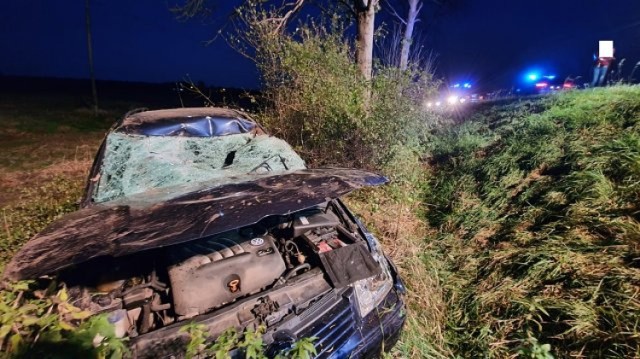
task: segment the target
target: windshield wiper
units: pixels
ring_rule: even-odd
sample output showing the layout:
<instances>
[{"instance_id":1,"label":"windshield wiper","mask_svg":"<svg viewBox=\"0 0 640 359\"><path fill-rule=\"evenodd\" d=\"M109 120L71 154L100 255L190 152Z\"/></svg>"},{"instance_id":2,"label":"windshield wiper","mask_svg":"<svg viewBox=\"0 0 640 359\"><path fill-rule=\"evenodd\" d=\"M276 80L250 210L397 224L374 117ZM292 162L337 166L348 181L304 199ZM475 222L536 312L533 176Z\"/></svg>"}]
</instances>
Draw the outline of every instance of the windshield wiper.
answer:
<instances>
[{"instance_id":1,"label":"windshield wiper","mask_svg":"<svg viewBox=\"0 0 640 359\"><path fill-rule=\"evenodd\" d=\"M285 169L285 170L289 170L288 166L286 164L286 159L280 155L276 154L268 158L262 162L257 166L247 173L249 174L253 173L257 170L261 168L265 168L269 172L273 170L269 164L268 162L274 158L279 157L280 161Z\"/></svg>"}]
</instances>

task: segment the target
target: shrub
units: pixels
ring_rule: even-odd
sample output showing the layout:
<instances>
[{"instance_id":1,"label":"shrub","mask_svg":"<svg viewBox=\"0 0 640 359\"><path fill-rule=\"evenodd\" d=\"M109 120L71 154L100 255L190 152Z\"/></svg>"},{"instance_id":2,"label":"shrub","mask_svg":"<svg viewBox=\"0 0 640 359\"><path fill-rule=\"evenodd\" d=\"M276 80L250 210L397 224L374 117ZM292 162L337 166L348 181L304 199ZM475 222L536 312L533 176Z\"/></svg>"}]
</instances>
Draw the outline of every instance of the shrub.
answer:
<instances>
[{"instance_id":1,"label":"shrub","mask_svg":"<svg viewBox=\"0 0 640 359\"><path fill-rule=\"evenodd\" d=\"M276 31L268 20L277 17L277 9L263 10L255 8L243 12L241 16L247 29L242 39L255 50L251 54L261 74L267 105L261 115L263 124L291 144L313 166L337 165L351 167L380 168L392 159L396 150L403 146L415 147L423 144L430 122L429 115L420 110L424 99L436 89L437 83L429 72L416 69L405 71L378 65L371 83L364 80L355 64L353 44L343 36L348 32L342 19L337 15L329 19L302 22L292 33Z\"/></svg>"}]
</instances>

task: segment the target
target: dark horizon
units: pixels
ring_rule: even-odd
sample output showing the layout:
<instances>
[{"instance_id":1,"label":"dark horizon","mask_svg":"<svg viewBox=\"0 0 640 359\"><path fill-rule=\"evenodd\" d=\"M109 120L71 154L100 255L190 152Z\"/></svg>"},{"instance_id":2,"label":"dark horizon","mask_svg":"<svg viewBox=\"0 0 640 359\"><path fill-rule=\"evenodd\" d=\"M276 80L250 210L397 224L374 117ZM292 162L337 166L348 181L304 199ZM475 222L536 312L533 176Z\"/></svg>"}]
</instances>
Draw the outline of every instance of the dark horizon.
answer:
<instances>
[{"instance_id":1,"label":"dark horizon","mask_svg":"<svg viewBox=\"0 0 640 359\"><path fill-rule=\"evenodd\" d=\"M516 84L521 74L529 68L542 67L560 77L571 75L590 77L591 57L599 40L615 40L618 57L626 57L629 70L640 58L640 2L633 0L621 0L613 4L603 0L542 0L535 2L508 2L489 0L482 2L461 1L445 10L430 3L424 10L416 31L422 34L426 48L437 56L437 76L452 82L469 80L485 88L509 87ZM208 86L259 89L259 79L255 66L220 39L207 46L203 45L224 23L224 17L238 1L223 4L217 10L217 21L203 19L181 22L169 11L171 3L147 0L118 4L104 0L93 0L91 4L95 70L97 79L132 82L167 83L181 81L188 77L195 82L203 80ZM0 47L6 55L0 58L0 75L87 79L89 75L87 60L84 15L84 2L62 4L40 0L26 0L5 4L1 17ZM379 14L377 24L390 24L391 17L383 9Z\"/></svg>"},{"instance_id":2,"label":"dark horizon","mask_svg":"<svg viewBox=\"0 0 640 359\"><path fill-rule=\"evenodd\" d=\"M213 104L224 107L228 106L252 112L257 111L262 104L260 94L257 90L239 89L228 87L204 87L200 84L200 88L205 94L206 98L197 93L186 90L180 91L176 83L172 82L157 83L107 80L97 80L99 107L106 109L112 107L160 109L176 107L199 107ZM89 79L80 79L45 77L11 76L0 76L0 98L6 98L19 102L34 98L41 100L46 99L78 107L87 107L92 104L91 91L91 84Z\"/></svg>"},{"instance_id":3,"label":"dark horizon","mask_svg":"<svg viewBox=\"0 0 640 359\"><path fill-rule=\"evenodd\" d=\"M199 20L180 22L170 10L169 3L150 0L140 0L133 3L123 2L117 7L107 0L92 0L91 5L91 15L94 57L96 78L102 80L154 83L169 83L181 81L188 77L195 82L202 81L211 86L253 89L257 87L257 74L253 65L250 61L228 47L224 41L217 41L209 46L204 46L205 41L212 38L215 33L216 26ZM4 5L7 11L0 13L0 23L3 30L0 34L0 48L12 55L0 57L0 74L5 75L83 79L89 78L85 31L84 2L62 5L42 0L27 0ZM31 17L26 21L15 14L27 14ZM219 11L226 12L230 4L226 4ZM234 69L229 72L230 64Z\"/></svg>"}]
</instances>

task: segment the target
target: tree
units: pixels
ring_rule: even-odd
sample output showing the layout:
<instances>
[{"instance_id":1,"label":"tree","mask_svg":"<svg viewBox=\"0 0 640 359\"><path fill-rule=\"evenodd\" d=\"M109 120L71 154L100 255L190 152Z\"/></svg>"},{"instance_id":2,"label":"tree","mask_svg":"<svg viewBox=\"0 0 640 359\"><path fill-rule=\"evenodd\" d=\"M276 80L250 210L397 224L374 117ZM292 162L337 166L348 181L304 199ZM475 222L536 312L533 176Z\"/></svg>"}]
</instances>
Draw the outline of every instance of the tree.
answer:
<instances>
[{"instance_id":1,"label":"tree","mask_svg":"<svg viewBox=\"0 0 640 359\"><path fill-rule=\"evenodd\" d=\"M374 46L374 36L375 28L374 24L375 20L375 12L378 6L378 0L354 0L354 11L356 15L357 28L356 49L356 62L363 76L367 80L371 80L372 76L373 48Z\"/></svg>"},{"instance_id":2,"label":"tree","mask_svg":"<svg viewBox=\"0 0 640 359\"><path fill-rule=\"evenodd\" d=\"M403 38L401 53L400 64L400 68L403 70L407 70L410 48L412 43L413 37L413 30L417 20L417 17L421 10L423 5L419 0L408 0L409 8L406 20L405 26L406 26Z\"/></svg>"},{"instance_id":3,"label":"tree","mask_svg":"<svg viewBox=\"0 0 640 359\"><path fill-rule=\"evenodd\" d=\"M348 7L355 18L357 26L356 39L356 62L363 76L367 80L371 80L372 76L372 70L375 26L375 13L379 6L379 0L355 0L351 3L347 3L346 0L341 2ZM285 31L287 25L302 8L306 4L310 2L306 0L296 0L289 3L282 4L279 8L279 11L273 11L278 15L271 18L262 20L273 25L274 32L278 32ZM210 12L210 4L205 0L185 0L184 5L171 9L180 19L190 19L200 14ZM244 5L255 6L256 4L249 0ZM242 6L237 8L238 11L242 11Z\"/></svg>"},{"instance_id":4,"label":"tree","mask_svg":"<svg viewBox=\"0 0 640 359\"><path fill-rule=\"evenodd\" d=\"M85 16L87 39L88 60L89 64L90 74L92 90L93 106L94 114L98 114L98 101L94 68L93 56L92 45L91 26L90 17L90 0L85 0Z\"/></svg>"},{"instance_id":5,"label":"tree","mask_svg":"<svg viewBox=\"0 0 640 359\"><path fill-rule=\"evenodd\" d=\"M421 21L420 16L424 3L420 0L401 0L400 2L406 5L406 17L401 16L392 4L390 0L386 1L386 7L389 11L399 22L403 27L399 53L399 60L396 65L402 70L406 70L413 58L422 54L412 52L412 45L416 44L415 31L415 25ZM436 6L429 9L432 18L438 15L431 12L436 9L438 13L448 12L459 8L465 4L467 0L430 0L427 4ZM433 58L430 56L426 60L427 64L432 63Z\"/></svg>"},{"instance_id":6,"label":"tree","mask_svg":"<svg viewBox=\"0 0 640 359\"><path fill-rule=\"evenodd\" d=\"M406 18L401 17L396 10L389 4L390 12L404 25L404 29L402 37L400 53L400 61L399 66L401 70L406 70L408 66L411 47L413 40L413 36L415 24L419 21L418 16L423 7L422 1L418 0L406 0L408 5L408 10Z\"/></svg>"}]
</instances>

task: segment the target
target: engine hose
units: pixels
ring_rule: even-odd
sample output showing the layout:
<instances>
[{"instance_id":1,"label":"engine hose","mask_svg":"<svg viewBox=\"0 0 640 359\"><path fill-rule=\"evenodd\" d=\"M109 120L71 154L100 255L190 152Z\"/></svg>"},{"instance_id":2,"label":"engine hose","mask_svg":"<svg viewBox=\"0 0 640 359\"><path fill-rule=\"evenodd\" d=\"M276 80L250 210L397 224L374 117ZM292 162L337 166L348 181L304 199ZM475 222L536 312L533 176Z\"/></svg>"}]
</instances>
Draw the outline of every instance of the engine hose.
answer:
<instances>
[{"instance_id":1,"label":"engine hose","mask_svg":"<svg viewBox=\"0 0 640 359\"><path fill-rule=\"evenodd\" d=\"M291 262L291 260L289 256L290 255L285 255L284 258L286 265L287 268L289 269L293 268L293 266Z\"/></svg>"},{"instance_id":2,"label":"engine hose","mask_svg":"<svg viewBox=\"0 0 640 359\"><path fill-rule=\"evenodd\" d=\"M285 243L285 251L291 254L295 254L299 253L299 249L296 243L291 240L287 240ZM295 253L294 253L292 248L295 248Z\"/></svg>"},{"instance_id":3,"label":"engine hose","mask_svg":"<svg viewBox=\"0 0 640 359\"><path fill-rule=\"evenodd\" d=\"M284 276L284 280L285 282L294 276L299 271L303 269L310 269L310 264L308 263L304 263L295 267L291 270Z\"/></svg>"},{"instance_id":4,"label":"engine hose","mask_svg":"<svg viewBox=\"0 0 640 359\"><path fill-rule=\"evenodd\" d=\"M140 334L144 334L148 332L150 330L151 326L151 303L147 303L143 305L142 310L142 316L140 324Z\"/></svg>"}]
</instances>

